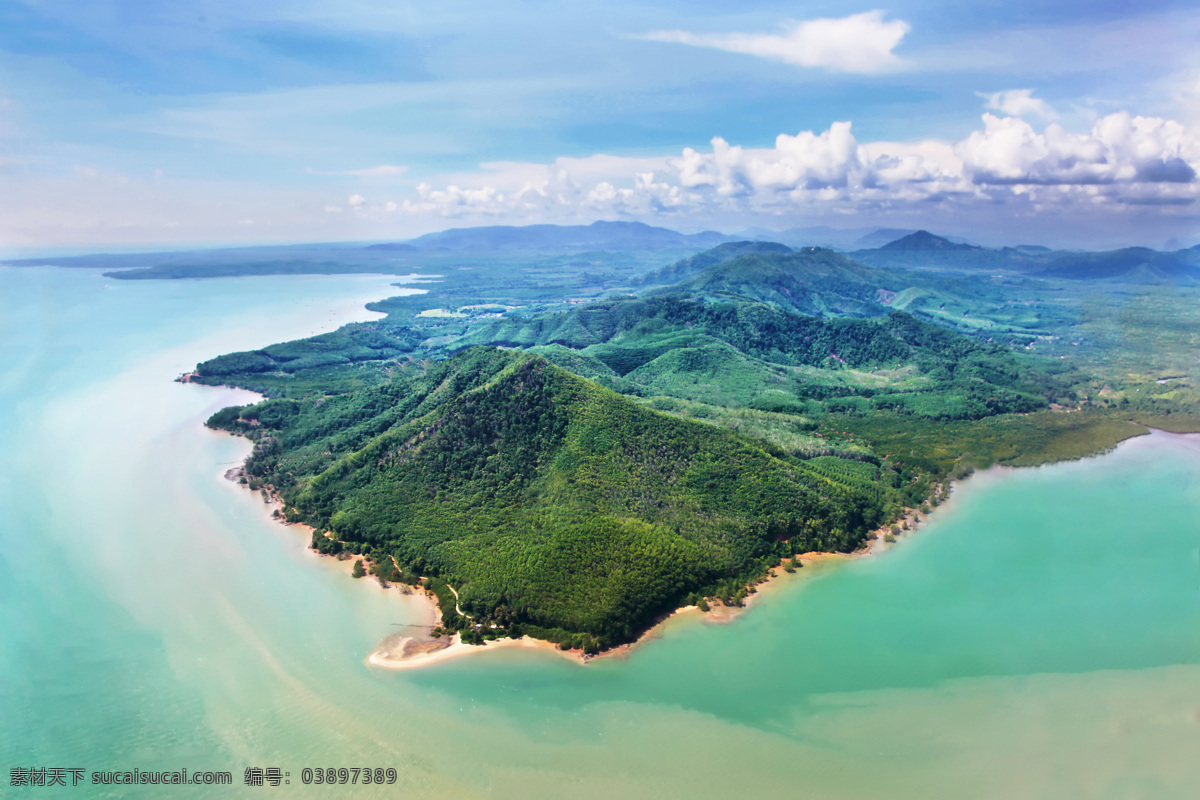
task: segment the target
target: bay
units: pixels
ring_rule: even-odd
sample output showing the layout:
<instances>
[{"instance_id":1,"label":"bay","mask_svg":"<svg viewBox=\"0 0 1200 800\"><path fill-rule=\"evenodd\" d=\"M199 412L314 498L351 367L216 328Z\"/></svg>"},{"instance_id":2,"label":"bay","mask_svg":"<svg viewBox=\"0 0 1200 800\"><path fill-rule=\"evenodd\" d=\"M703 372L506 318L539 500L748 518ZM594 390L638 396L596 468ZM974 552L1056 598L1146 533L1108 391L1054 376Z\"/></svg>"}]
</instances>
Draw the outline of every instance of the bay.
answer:
<instances>
[{"instance_id":1,"label":"bay","mask_svg":"<svg viewBox=\"0 0 1200 800\"><path fill-rule=\"evenodd\" d=\"M718 626L681 614L628 656L579 665L542 653L502 649L420 671L386 672L363 663L374 644L422 615L412 600L346 576L341 564L309 554L303 534L273 522L261 498L220 478L249 451L246 442L203 429L206 415L249 394L172 382L199 360L371 318L361 304L397 292L384 277L294 277L111 283L87 270L0 269L0 758L5 766L231 770L235 787L186 787L172 796L229 797L268 791L241 786L244 768L277 766L289 774L291 796L544 797L725 797L752 792L811 797L1191 797L1200 775L1200 440L1159 433L1129 441L1105 457L1029 470L996 470L969 478L920 531L868 558L822 561L767 586L735 622ZM399 786L331 789L300 784L303 767L394 767ZM151 788L38 789L39 796L163 796Z\"/></svg>"}]
</instances>

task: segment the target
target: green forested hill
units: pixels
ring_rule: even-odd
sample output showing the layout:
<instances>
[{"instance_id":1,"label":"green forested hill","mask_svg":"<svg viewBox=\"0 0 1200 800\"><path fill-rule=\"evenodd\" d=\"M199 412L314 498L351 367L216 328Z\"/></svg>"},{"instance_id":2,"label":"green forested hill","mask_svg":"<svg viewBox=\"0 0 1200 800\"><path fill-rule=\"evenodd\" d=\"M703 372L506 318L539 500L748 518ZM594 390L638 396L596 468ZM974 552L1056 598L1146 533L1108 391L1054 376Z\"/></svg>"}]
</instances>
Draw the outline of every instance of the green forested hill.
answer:
<instances>
[{"instance_id":1,"label":"green forested hill","mask_svg":"<svg viewBox=\"0 0 1200 800\"><path fill-rule=\"evenodd\" d=\"M455 346L484 344L535 349L556 363L628 393L647 395L665 394L708 403L776 408L783 404L860 395L873 407L948 419L978 418L1004 412L1025 412L1043 408L1067 392L1061 379L1001 346L982 342L896 311L873 319L806 316L761 303L744 301L706 302L674 294L596 303L573 310L531 318L500 319L477 327Z\"/></svg>"},{"instance_id":2,"label":"green forested hill","mask_svg":"<svg viewBox=\"0 0 1200 800\"><path fill-rule=\"evenodd\" d=\"M803 314L854 316L875 316L885 311L880 291L900 291L908 285L901 277L853 262L832 250L811 247L784 254L749 254L722 261L706 269L694 278L671 287L670 291L705 297L719 298L733 296L768 303Z\"/></svg>"},{"instance_id":3,"label":"green forested hill","mask_svg":"<svg viewBox=\"0 0 1200 800\"><path fill-rule=\"evenodd\" d=\"M198 364L192 381L210 385L233 384L270 395L285 394L294 387L307 392L317 387L326 390L334 385L343 391L377 383L383 377L378 369L361 367L412 353L425 338L418 330L388 320L347 324L333 332L298 340L271 345L260 350L236 352L215 357Z\"/></svg>"},{"instance_id":4,"label":"green forested hill","mask_svg":"<svg viewBox=\"0 0 1200 800\"><path fill-rule=\"evenodd\" d=\"M901 503L896 472L869 467L871 477L812 468L783 452L716 427L662 415L534 356L485 348L467 351L410 380L319 401L272 401L215 415L210 425L250 433L259 443L246 468L255 483L278 487L295 517L333 534L315 541L325 551L343 547L400 570L434 576L457 589L464 611L482 621L596 649L629 640L664 613L699 595L738 597L750 580L785 555L810 550L852 550L868 530L893 516Z\"/></svg>"},{"instance_id":5,"label":"green forested hill","mask_svg":"<svg viewBox=\"0 0 1200 800\"><path fill-rule=\"evenodd\" d=\"M754 241L727 242L711 249L678 261L666 267L650 272L638 279L636 283L641 286L671 285L690 278L708 268L740 256L751 254L787 254L792 252L792 247L774 242Z\"/></svg>"},{"instance_id":6,"label":"green forested hill","mask_svg":"<svg viewBox=\"0 0 1200 800\"><path fill-rule=\"evenodd\" d=\"M1042 275L1076 280L1109 281L1153 285L1173 284L1186 285L1200 284L1200 267L1192 251L1180 251L1173 253L1158 252L1145 247L1134 247L1114 251L1055 254L1047 259Z\"/></svg>"},{"instance_id":7,"label":"green forested hill","mask_svg":"<svg viewBox=\"0 0 1200 800\"><path fill-rule=\"evenodd\" d=\"M642 265L585 253L528 264L452 265L427 294L379 304L389 317L316 337L210 359L189 379L256 389L272 400L215 414L209 423L256 439L247 470L250 487L278 490L291 517L314 525L317 550L362 553L383 580L423 577L439 598L446 626L464 628L464 637L524 632L592 650L628 640L661 614L699 596L738 601L767 566L798 550L855 548L868 528L892 520L900 507L923 508L946 478L992 463L1029 464L1098 453L1151 424L1179 431L1197 428L1195 291L1185 286L1133 290L1126 279L1100 282L1012 273L990 276L864 266L828 250L732 242L658 270L680 281L631 295ZM918 239L916 253L982 253ZM1083 287L1108 293L1096 301L1073 294ZM472 622L455 611L454 588Z\"/></svg>"}]
</instances>

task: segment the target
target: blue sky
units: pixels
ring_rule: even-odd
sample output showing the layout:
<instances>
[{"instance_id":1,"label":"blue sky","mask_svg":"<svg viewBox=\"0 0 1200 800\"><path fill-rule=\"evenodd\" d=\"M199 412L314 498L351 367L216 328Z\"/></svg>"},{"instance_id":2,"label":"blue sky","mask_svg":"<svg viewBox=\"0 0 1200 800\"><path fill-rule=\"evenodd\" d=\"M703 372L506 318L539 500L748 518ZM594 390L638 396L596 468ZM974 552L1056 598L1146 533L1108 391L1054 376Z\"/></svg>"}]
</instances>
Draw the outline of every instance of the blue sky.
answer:
<instances>
[{"instance_id":1,"label":"blue sky","mask_svg":"<svg viewBox=\"0 0 1200 800\"><path fill-rule=\"evenodd\" d=\"M0 0L0 249L141 246L399 238L453 226L636 219L684 230L817 225L927 227L987 243L1026 242L1084 246L1199 241L1200 11L1184 2L904 2L856 7L840 3L554 3L252 2L140 2Z\"/></svg>"}]
</instances>

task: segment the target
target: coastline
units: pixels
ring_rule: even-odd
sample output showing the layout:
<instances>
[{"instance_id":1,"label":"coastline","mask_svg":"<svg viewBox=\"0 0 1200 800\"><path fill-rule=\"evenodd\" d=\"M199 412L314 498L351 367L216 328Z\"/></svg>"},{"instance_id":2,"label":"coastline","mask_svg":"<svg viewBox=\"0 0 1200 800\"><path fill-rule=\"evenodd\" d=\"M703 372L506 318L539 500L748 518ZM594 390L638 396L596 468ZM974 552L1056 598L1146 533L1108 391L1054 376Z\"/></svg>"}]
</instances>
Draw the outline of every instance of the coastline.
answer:
<instances>
[{"instance_id":1,"label":"coastline","mask_svg":"<svg viewBox=\"0 0 1200 800\"><path fill-rule=\"evenodd\" d=\"M926 512L919 508L906 508L901 518L868 533L863 547L849 553L811 551L794 556L796 567L790 572L783 568L788 559L783 559L758 580L747 585L748 595L738 605L729 605L713 600L705 611L694 605L678 608L658 619L633 641L592 655L576 650L561 650L555 643L528 637L491 639L477 645L463 643L459 634L434 638L431 633L440 623L440 610L435 596L424 588L397 584L378 584L381 591L397 588L399 593L410 597L429 613L424 623L411 626L424 629L424 634L395 633L380 641L363 661L369 666L391 670L419 669L454 660L473 654L513 648L551 652L580 665L602 658L625 658L646 642L662 637L662 627L677 616L699 613L707 624L730 624L749 609L762 590L786 584L788 576L805 575L803 569L824 562L854 559L885 553L902 539L908 539L929 521L934 513L950 506L961 482L971 477L992 476L1021 468L995 465L956 479L949 479L934 488L929 498L941 497L935 506L931 501ZM305 533L305 550L315 557L341 562L346 573L350 573L358 557L343 558L318 553L308 546L315 529L301 523L289 522L272 512L272 519L286 526L298 528ZM1144 433L1136 434L1120 442L1109 450L1082 458L1099 457L1127 442L1155 433L1173 436L1186 436L1149 428ZM264 492L264 507L274 512L282 508L282 501L273 490ZM224 471L224 478L242 487L243 466L239 465ZM893 528L903 526L903 531L893 534Z\"/></svg>"},{"instance_id":2,"label":"coastline","mask_svg":"<svg viewBox=\"0 0 1200 800\"><path fill-rule=\"evenodd\" d=\"M551 652L576 663L584 663L585 659L571 651L561 651L554 643L525 636L518 639L508 638L488 640L478 646L462 643L460 634L456 633L451 637L444 636L438 639L428 639L402 634L395 634L383 640L363 661L372 666L392 670L405 670L422 668L479 653L516 648ZM431 602L431 606L436 610L436 604Z\"/></svg>"},{"instance_id":3,"label":"coastline","mask_svg":"<svg viewBox=\"0 0 1200 800\"><path fill-rule=\"evenodd\" d=\"M481 653L514 648L552 653L581 666L595 659L623 659L648 642L660 638L665 625L677 617L699 613L706 624L731 624L749 609L765 588L787 584L787 578L805 575L803 569L821 562L850 560L885 552L895 544L884 540L892 525L887 525L870 532L864 547L850 553L811 551L796 555L797 568L791 574L784 569L785 558L758 581L747 585L750 591L740 605L727 605L713 599L705 612L695 605L680 607L662 616L633 641L590 656L579 650L561 650L555 643L530 637L490 639L478 645L462 643L460 634L435 638L429 634L440 624L440 610L435 596L425 589L397 583L384 585L368 576L356 580L371 580L383 593L395 588L402 595L412 598L427 614L424 623L413 623L412 627L423 629L423 634L396 633L384 638L363 660L368 666L396 671L424 668ZM313 557L338 563L346 576L350 578L357 556L345 558L318 553L309 546L315 528L298 522L289 522L273 513L283 507L281 499L272 491L265 496L263 507L274 522L302 532L305 551ZM917 509L910 508L893 524L909 523L903 538L908 538L927 522L933 512L945 506L962 478L945 483L947 500L922 517ZM258 493L241 483L244 467L241 463L223 471L222 477L239 488ZM989 473L1002 468L992 467L985 471Z\"/></svg>"},{"instance_id":4,"label":"coastline","mask_svg":"<svg viewBox=\"0 0 1200 800\"><path fill-rule=\"evenodd\" d=\"M577 650L561 650L555 643L524 636L518 639L506 638L488 640L480 645L465 644L458 633L437 639L401 634L388 636L364 659L364 663L380 668L399 671L423 668L480 653L513 648L550 652L582 666L594 660L627 658L638 648L662 636L662 628L672 620L685 615L702 614L701 621L707 624L730 624L743 615L768 587L780 587L790 582L786 579L804 576L803 569L823 562L842 561L876 555L891 548L895 543L885 541L885 535L891 530L889 525L872 531L865 546L850 553L812 551L796 555L799 565L792 574L783 569L784 559L756 584L751 584L752 591L740 605L725 605L717 601L711 601L707 612L694 605L680 607L660 618L633 641L592 655L587 655ZM906 515L896 522L908 522L910 526L904 538L912 535L928 521L933 512L918 519L918 509L908 509ZM431 594L418 590L413 593L427 602L434 621L430 629L436 625L438 612L436 600ZM952 495L959 480L947 482L947 497ZM938 506L943 509L949 501Z\"/></svg>"}]
</instances>

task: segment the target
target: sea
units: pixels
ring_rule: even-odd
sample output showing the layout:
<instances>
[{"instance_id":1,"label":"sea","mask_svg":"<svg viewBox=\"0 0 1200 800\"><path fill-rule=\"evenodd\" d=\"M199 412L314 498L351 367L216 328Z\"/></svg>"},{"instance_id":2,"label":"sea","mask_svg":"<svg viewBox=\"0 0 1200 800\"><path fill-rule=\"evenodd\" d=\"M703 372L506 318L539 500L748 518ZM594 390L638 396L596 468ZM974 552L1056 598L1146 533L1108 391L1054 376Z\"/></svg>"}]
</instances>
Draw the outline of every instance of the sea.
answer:
<instances>
[{"instance_id":1,"label":"sea","mask_svg":"<svg viewBox=\"0 0 1200 800\"><path fill-rule=\"evenodd\" d=\"M248 442L202 427L208 414L254 397L242 391L174 382L201 360L374 318L363 303L418 288L396 288L396 276L304 276L121 282L87 269L0 267L0 797L24 797L737 798L1192 798L1200 796L1200 437L1154 433L1128 441L1105 456L1032 469L991 469L959 483L950 501L891 548L862 558L821 560L763 587L746 610L724 625L680 614L627 654L579 664L551 653L514 648L489 651L422 670L387 671L364 661L377 643L425 617L419 603L310 553L304 533L273 521L262 497L221 478L249 452ZM107 774L186 771L230 784L165 786L99 783Z\"/></svg>"}]
</instances>

